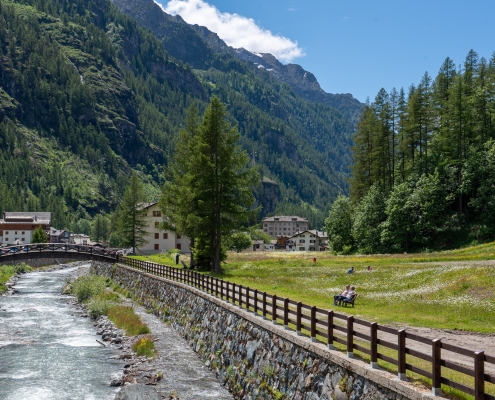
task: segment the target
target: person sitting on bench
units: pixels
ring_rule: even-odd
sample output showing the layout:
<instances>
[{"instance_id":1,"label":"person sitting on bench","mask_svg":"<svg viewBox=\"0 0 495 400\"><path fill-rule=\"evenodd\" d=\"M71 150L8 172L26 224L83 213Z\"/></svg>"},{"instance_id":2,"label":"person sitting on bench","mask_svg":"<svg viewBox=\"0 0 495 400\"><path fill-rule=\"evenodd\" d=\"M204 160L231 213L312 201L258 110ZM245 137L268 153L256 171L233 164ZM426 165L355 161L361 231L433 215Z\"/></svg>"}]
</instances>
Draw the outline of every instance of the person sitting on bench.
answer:
<instances>
[{"instance_id":1,"label":"person sitting on bench","mask_svg":"<svg viewBox=\"0 0 495 400\"><path fill-rule=\"evenodd\" d=\"M340 294L338 294L334 296L334 304L337 305L338 298L342 297L346 297L348 294L350 290L350 285L346 285L345 290Z\"/></svg>"},{"instance_id":2,"label":"person sitting on bench","mask_svg":"<svg viewBox=\"0 0 495 400\"><path fill-rule=\"evenodd\" d=\"M334 305L338 305L338 303L344 301L352 301L352 300L356 294L355 287L351 285L350 289L346 295L341 295L334 297Z\"/></svg>"}]
</instances>

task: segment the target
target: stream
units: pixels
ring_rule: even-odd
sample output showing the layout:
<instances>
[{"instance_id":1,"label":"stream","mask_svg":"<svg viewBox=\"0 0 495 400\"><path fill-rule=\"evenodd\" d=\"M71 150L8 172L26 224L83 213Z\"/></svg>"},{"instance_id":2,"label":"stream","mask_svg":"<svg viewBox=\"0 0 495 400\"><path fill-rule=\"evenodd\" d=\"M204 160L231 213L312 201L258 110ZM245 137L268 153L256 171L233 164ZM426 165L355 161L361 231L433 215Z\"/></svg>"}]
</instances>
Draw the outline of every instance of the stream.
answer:
<instances>
[{"instance_id":1,"label":"stream","mask_svg":"<svg viewBox=\"0 0 495 400\"><path fill-rule=\"evenodd\" d=\"M110 359L111 356L118 356L118 351L111 348L104 348L96 342L95 330L89 318L81 318L74 307L70 305L71 297L61 295L61 291L70 275L77 267L49 272L34 272L22 275L16 286L17 292L12 296L0 298L0 398L7 400L81 399L88 400L112 400L119 389L108 386L112 375L119 373L123 366L122 362Z\"/></svg>"}]
</instances>

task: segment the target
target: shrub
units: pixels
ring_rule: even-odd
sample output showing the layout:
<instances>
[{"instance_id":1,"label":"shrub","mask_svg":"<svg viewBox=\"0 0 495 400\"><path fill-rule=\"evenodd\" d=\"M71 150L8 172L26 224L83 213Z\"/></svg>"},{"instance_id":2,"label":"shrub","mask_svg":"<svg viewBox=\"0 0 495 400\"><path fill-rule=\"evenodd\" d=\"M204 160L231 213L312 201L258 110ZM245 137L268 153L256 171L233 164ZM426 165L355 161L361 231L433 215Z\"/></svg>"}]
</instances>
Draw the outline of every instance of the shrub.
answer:
<instances>
[{"instance_id":1,"label":"shrub","mask_svg":"<svg viewBox=\"0 0 495 400\"><path fill-rule=\"evenodd\" d=\"M136 342L132 345L132 348L136 353L139 356L153 357L154 356L156 351L153 340L148 336L146 336L141 338Z\"/></svg>"},{"instance_id":2,"label":"shrub","mask_svg":"<svg viewBox=\"0 0 495 400\"><path fill-rule=\"evenodd\" d=\"M106 284L105 278L98 276L81 276L72 283L72 292L77 298L79 302L83 302L88 300L92 297L103 294L105 292Z\"/></svg>"},{"instance_id":3,"label":"shrub","mask_svg":"<svg viewBox=\"0 0 495 400\"><path fill-rule=\"evenodd\" d=\"M95 319L101 316L102 315L107 315L108 311L113 304L113 303L110 302L105 300L95 299L90 301L87 305L87 309L91 318Z\"/></svg>"}]
</instances>

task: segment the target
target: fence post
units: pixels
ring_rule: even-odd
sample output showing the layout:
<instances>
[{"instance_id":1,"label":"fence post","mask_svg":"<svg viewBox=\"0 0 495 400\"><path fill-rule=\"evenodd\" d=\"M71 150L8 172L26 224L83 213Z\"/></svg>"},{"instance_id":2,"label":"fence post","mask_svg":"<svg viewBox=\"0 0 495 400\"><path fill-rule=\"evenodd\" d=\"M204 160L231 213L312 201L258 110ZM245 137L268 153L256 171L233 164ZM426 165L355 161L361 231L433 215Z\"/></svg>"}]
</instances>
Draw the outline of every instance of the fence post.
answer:
<instances>
[{"instance_id":1,"label":"fence post","mask_svg":"<svg viewBox=\"0 0 495 400\"><path fill-rule=\"evenodd\" d=\"M284 300L284 329L289 329L288 325L289 315L289 300L290 299L286 298Z\"/></svg>"},{"instance_id":2,"label":"fence post","mask_svg":"<svg viewBox=\"0 0 495 400\"><path fill-rule=\"evenodd\" d=\"M219 293L218 286L219 288L218 283L218 278L214 278L215 280L215 294L217 298Z\"/></svg>"},{"instance_id":3,"label":"fence post","mask_svg":"<svg viewBox=\"0 0 495 400\"><path fill-rule=\"evenodd\" d=\"M262 303L262 305L263 319L267 320L266 315L267 304L266 297L266 292L263 292Z\"/></svg>"},{"instance_id":4,"label":"fence post","mask_svg":"<svg viewBox=\"0 0 495 400\"><path fill-rule=\"evenodd\" d=\"M243 286L241 285L237 286L239 287L239 302L238 307L242 309L242 292Z\"/></svg>"},{"instance_id":5,"label":"fence post","mask_svg":"<svg viewBox=\"0 0 495 400\"><path fill-rule=\"evenodd\" d=\"M405 380L406 378L406 345L405 330L403 329L398 331L398 376L400 380Z\"/></svg>"},{"instance_id":6,"label":"fence post","mask_svg":"<svg viewBox=\"0 0 495 400\"><path fill-rule=\"evenodd\" d=\"M254 291L254 314L257 315L258 315L258 291L256 288Z\"/></svg>"},{"instance_id":7,"label":"fence post","mask_svg":"<svg viewBox=\"0 0 495 400\"><path fill-rule=\"evenodd\" d=\"M441 387L441 339L433 339L432 342L432 394L436 396L440 396L442 392Z\"/></svg>"},{"instance_id":8,"label":"fence post","mask_svg":"<svg viewBox=\"0 0 495 400\"><path fill-rule=\"evenodd\" d=\"M296 316L296 334L300 336L301 334L302 336L301 328L302 330L302 325L301 321L302 315L302 303L300 302L297 303Z\"/></svg>"},{"instance_id":9,"label":"fence post","mask_svg":"<svg viewBox=\"0 0 495 400\"><path fill-rule=\"evenodd\" d=\"M223 294L224 281L220 279L220 299L223 299L224 295Z\"/></svg>"},{"instance_id":10,"label":"fence post","mask_svg":"<svg viewBox=\"0 0 495 400\"><path fill-rule=\"evenodd\" d=\"M316 342L316 306L312 306L311 309L311 314L310 331L311 342Z\"/></svg>"},{"instance_id":11,"label":"fence post","mask_svg":"<svg viewBox=\"0 0 495 400\"><path fill-rule=\"evenodd\" d=\"M334 312L332 311L328 311L327 320L327 347L332 350L336 348L334 346L333 343L333 328Z\"/></svg>"},{"instance_id":12,"label":"fence post","mask_svg":"<svg viewBox=\"0 0 495 400\"><path fill-rule=\"evenodd\" d=\"M475 391L474 400L484 400L485 396L484 395L485 390L484 367L484 351L478 351L474 353L474 381Z\"/></svg>"},{"instance_id":13,"label":"fence post","mask_svg":"<svg viewBox=\"0 0 495 400\"><path fill-rule=\"evenodd\" d=\"M249 297L250 288L248 287L246 287L246 309L249 313L250 309L250 295Z\"/></svg>"},{"instance_id":14,"label":"fence post","mask_svg":"<svg viewBox=\"0 0 495 400\"><path fill-rule=\"evenodd\" d=\"M377 355L378 357L377 346L378 346L377 341L377 337L378 325L376 322L372 322L370 328L370 366L373 368L378 368Z\"/></svg>"},{"instance_id":15,"label":"fence post","mask_svg":"<svg viewBox=\"0 0 495 400\"><path fill-rule=\"evenodd\" d=\"M272 323L275 324L276 324L277 312L277 307L276 300L277 302L277 297L278 296L274 295L272 297Z\"/></svg>"},{"instance_id":16,"label":"fence post","mask_svg":"<svg viewBox=\"0 0 495 400\"><path fill-rule=\"evenodd\" d=\"M229 297L229 283L228 281L224 282L226 283L226 301L229 302L230 302Z\"/></svg>"},{"instance_id":17,"label":"fence post","mask_svg":"<svg viewBox=\"0 0 495 400\"><path fill-rule=\"evenodd\" d=\"M352 358L353 358L354 354L353 353L353 331L354 317L350 315L347 319L347 357Z\"/></svg>"}]
</instances>

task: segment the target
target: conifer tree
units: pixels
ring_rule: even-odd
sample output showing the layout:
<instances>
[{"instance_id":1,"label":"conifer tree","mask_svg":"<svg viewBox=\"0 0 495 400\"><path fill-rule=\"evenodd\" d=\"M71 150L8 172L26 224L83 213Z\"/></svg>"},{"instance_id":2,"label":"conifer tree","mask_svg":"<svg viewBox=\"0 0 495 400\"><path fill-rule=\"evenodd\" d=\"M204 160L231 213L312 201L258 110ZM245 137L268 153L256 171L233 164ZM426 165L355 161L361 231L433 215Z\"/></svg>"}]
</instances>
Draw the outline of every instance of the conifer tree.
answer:
<instances>
[{"instance_id":1,"label":"conifer tree","mask_svg":"<svg viewBox=\"0 0 495 400\"><path fill-rule=\"evenodd\" d=\"M122 245L126 247L132 247L134 253L138 247L146 243L146 239L148 223L146 214L145 203L145 196L144 187L138 175L134 172L130 179L122 200L119 211L121 219L120 224Z\"/></svg>"},{"instance_id":2,"label":"conifer tree","mask_svg":"<svg viewBox=\"0 0 495 400\"><path fill-rule=\"evenodd\" d=\"M222 237L232 234L233 230L252 213L248 209L254 202L252 190L258 181L259 176L254 168L246 168L250 157L238 147L239 133L226 119L226 108L215 95L206 110L201 123L196 130L193 115L189 115L190 123L189 132L184 134L187 140L180 151L184 157L183 161L175 158L175 164L168 168L172 181L164 187L164 196L161 203L164 213L170 212L170 216L164 215L177 229L186 232L195 240L193 250L198 266L209 267L217 273L221 272L221 262L225 256L222 246ZM174 207L171 203L174 198L176 202Z\"/></svg>"}]
</instances>

